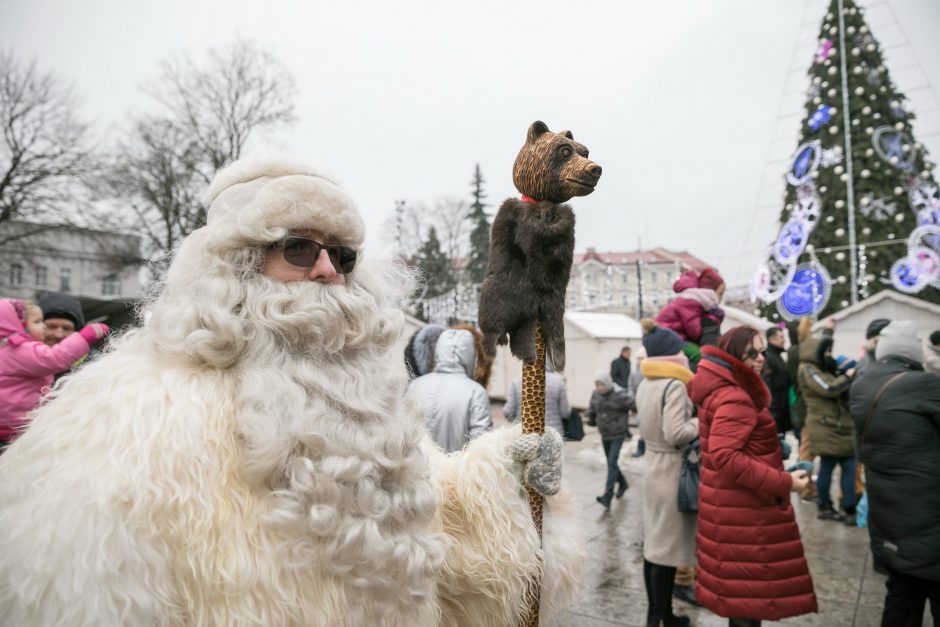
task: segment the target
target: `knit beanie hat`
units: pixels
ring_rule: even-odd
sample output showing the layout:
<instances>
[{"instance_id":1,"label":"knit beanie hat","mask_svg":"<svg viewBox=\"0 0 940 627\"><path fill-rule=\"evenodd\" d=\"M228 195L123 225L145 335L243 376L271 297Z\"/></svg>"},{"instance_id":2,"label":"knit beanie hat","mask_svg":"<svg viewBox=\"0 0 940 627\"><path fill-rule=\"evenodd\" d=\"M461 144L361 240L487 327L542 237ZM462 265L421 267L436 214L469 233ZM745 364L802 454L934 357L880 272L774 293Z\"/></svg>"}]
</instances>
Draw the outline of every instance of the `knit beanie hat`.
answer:
<instances>
[{"instance_id":1,"label":"knit beanie hat","mask_svg":"<svg viewBox=\"0 0 940 627\"><path fill-rule=\"evenodd\" d=\"M929 337L930 344L934 346L940 345L940 329L932 333Z\"/></svg>"},{"instance_id":2,"label":"knit beanie hat","mask_svg":"<svg viewBox=\"0 0 940 627\"><path fill-rule=\"evenodd\" d=\"M716 290L721 285L725 283L725 281L717 271L711 268L707 268L701 272L699 276L699 288Z\"/></svg>"},{"instance_id":3,"label":"knit beanie hat","mask_svg":"<svg viewBox=\"0 0 940 627\"><path fill-rule=\"evenodd\" d=\"M891 321L887 319L873 319L868 325L866 331L866 340L870 339L879 335L881 332Z\"/></svg>"},{"instance_id":4,"label":"knit beanie hat","mask_svg":"<svg viewBox=\"0 0 940 627\"><path fill-rule=\"evenodd\" d=\"M881 332L875 355L878 360L888 356L900 356L919 363L923 362L923 351L921 343L917 336L917 325L912 321L902 320L890 322Z\"/></svg>"},{"instance_id":5,"label":"knit beanie hat","mask_svg":"<svg viewBox=\"0 0 940 627\"><path fill-rule=\"evenodd\" d=\"M648 357L672 356L677 354L683 350L684 343L680 336L670 329L657 326L655 322L649 318L645 318L640 321L644 331L642 342Z\"/></svg>"},{"instance_id":6,"label":"knit beanie hat","mask_svg":"<svg viewBox=\"0 0 940 627\"><path fill-rule=\"evenodd\" d=\"M78 299L74 296L70 294L58 292L47 292L40 297L38 303L44 314L44 320L55 319L67 319L73 322L76 331L80 330L84 325L84 318L81 305Z\"/></svg>"},{"instance_id":7,"label":"knit beanie hat","mask_svg":"<svg viewBox=\"0 0 940 627\"><path fill-rule=\"evenodd\" d=\"M342 244L360 251L364 240L365 226L362 217L352 201L334 180L308 165L283 156L260 156L240 159L219 172L209 187L207 200L210 204L207 216L206 236L210 240L206 243L235 248L250 243L263 243L274 242L286 236L291 229L315 229L335 238Z\"/></svg>"}]
</instances>

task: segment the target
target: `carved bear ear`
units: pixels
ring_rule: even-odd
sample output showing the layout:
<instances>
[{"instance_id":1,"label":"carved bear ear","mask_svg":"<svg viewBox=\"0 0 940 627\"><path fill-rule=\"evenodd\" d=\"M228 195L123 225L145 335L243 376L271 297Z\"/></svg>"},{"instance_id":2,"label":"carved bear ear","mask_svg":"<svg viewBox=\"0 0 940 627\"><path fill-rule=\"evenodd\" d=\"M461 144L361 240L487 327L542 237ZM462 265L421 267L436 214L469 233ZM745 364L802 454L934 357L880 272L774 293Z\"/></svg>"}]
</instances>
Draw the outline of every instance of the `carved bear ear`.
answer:
<instances>
[{"instance_id":1,"label":"carved bear ear","mask_svg":"<svg viewBox=\"0 0 940 627\"><path fill-rule=\"evenodd\" d=\"M565 136L569 139L573 140L573 135L570 130L566 130L559 132L559 135Z\"/></svg>"},{"instance_id":2,"label":"carved bear ear","mask_svg":"<svg viewBox=\"0 0 940 627\"><path fill-rule=\"evenodd\" d=\"M537 139L540 136L544 133L549 132L547 125L541 121L535 121L530 126L528 130L527 143L534 143Z\"/></svg>"}]
</instances>

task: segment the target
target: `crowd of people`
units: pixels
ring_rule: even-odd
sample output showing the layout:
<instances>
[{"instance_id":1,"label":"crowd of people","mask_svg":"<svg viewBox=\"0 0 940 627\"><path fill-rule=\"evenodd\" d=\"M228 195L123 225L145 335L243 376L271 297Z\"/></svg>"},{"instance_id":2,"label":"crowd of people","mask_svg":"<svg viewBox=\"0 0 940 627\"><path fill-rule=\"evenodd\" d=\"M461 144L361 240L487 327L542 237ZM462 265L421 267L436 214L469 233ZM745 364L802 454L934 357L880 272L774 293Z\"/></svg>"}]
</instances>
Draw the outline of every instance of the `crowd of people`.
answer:
<instances>
[{"instance_id":1,"label":"crowd of people","mask_svg":"<svg viewBox=\"0 0 940 627\"><path fill-rule=\"evenodd\" d=\"M365 226L351 201L335 183L302 163L245 160L222 172L210 190L209 224L192 234L178 251L146 325L119 336L93 363L80 363L109 330L102 322L85 323L78 301L66 294L46 294L37 303L0 299L0 547L0 612L16 624L403 624L515 625L527 614L533 580L543 581L542 607L547 617L567 604L580 576L576 520L560 482L562 437L574 415L563 374L546 372L545 435L522 435L518 426L496 430L487 389L492 367L476 327L425 325L408 340L403 367L393 367L385 354L402 329L397 299L411 286L408 274L394 265L359 259ZM597 372L584 416L597 430L606 469L598 502L605 511L631 487L620 461L636 421L643 476L643 571L650 627L689 626L692 620L674 613L674 597L697 603L739 627L818 611L817 601L791 496L816 502L818 520L858 525L858 499L864 497L875 568L888 575L883 626L920 625L927 599L936 620L940 609L940 330L923 343L911 321L872 320L859 363L833 353L834 326L803 319L762 332L743 325L721 333L724 281L716 270L682 273L675 285L676 297L653 319L643 319L642 347L625 346L609 367ZM540 540L531 524L523 483L546 498L545 536ZM522 382L511 383L502 412L511 423L521 419Z\"/></svg>"},{"instance_id":2,"label":"crowd of people","mask_svg":"<svg viewBox=\"0 0 940 627\"><path fill-rule=\"evenodd\" d=\"M650 626L689 626L690 619L673 613L673 597L708 608L738 627L817 611L818 607L790 494L817 505L816 519L856 526L856 507L863 494L867 497L875 569L889 576L883 625L919 624L926 598L936 613L939 607L937 565L940 554L940 502L899 518L898 503L924 505L929 484L940 485L940 377L935 365L940 353L940 331L919 342L913 323L875 319L868 325L858 361L833 355L835 327L831 321L814 332L813 320L805 318L761 331L737 326L721 336L723 279L713 269L681 275L675 285L676 297L655 319L643 319L642 347L625 346L607 369L597 371L585 413L589 425L597 428L607 469L598 503L606 509L630 487L619 459L632 435L631 420L640 426L633 456L643 456L643 570ZM683 461L692 449L701 462L701 483L698 512L679 511L676 506ZM449 419L457 438L437 438L445 450L455 450L493 425L488 413L483 427L470 403ZM562 422L571 410L563 375L547 372L546 426L564 433ZM875 440L865 438L864 418L888 375L910 370L908 380L880 399ZM509 421L519 420L521 384L518 378L511 384L503 411ZM431 433L439 428L441 408L424 393L421 404ZM411 386L441 391L446 384L425 374ZM467 361L455 374L471 384L473 365ZM443 330L417 332L409 346ZM484 359L472 351L468 332L465 353L469 358ZM799 442L793 452L787 436Z\"/></svg>"},{"instance_id":3,"label":"crowd of people","mask_svg":"<svg viewBox=\"0 0 940 627\"><path fill-rule=\"evenodd\" d=\"M830 321L813 334L814 322L805 318L761 332L742 325L719 335L713 332L724 318L713 294L701 295L701 287L720 275L709 270L697 279L691 271L681 276L674 287L677 297L653 320L643 319L642 358L630 373L628 347L611 363L611 373L596 375L598 389L606 387L612 375L627 375L622 406L634 405L641 437L635 454L644 455L643 563L648 602L647 625L659 627L688 626L692 620L674 613L671 599L676 596L728 618L730 626L750 626L816 611L818 606L790 496L791 492L817 505L816 519L857 526L857 502L864 495L868 503L868 524L875 570L888 575L882 626L920 625L927 599L936 620L940 615L940 500L935 496L940 480L940 375L936 368L940 330L922 342L913 322L876 319L868 325L858 361L833 355L835 325ZM700 454L700 487L697 513L677 509L684 461L691 449ZM690 575L695 572L695 598L677 593ZM800 443L794 459L787 437L789 433ZM838 467L838 496L833 496L833 477ZM601 430L606 455L608 436ZM604 495L610 494L610 470ZM610 498L597 497L607 508Z\"/></svg>"}]
</instances>

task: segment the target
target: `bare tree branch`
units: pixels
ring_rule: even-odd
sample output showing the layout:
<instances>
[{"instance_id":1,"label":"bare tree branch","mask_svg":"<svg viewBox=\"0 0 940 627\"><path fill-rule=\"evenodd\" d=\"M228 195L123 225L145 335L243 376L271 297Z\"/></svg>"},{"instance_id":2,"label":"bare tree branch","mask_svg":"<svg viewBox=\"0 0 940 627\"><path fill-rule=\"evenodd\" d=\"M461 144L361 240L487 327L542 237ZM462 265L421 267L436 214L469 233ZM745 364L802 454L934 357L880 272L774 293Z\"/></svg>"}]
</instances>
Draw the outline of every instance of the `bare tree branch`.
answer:
<instances>
[{"instance_id":1,"label":"bare tree branch","mask_svg":"<svg viewBox=\"0 0 940 627\"><path fill-rule=\"evenodd\" d=\"M87 126L75 117L76 104L71 88L49 73L41 72L34 61L23 62L8 52L0 52L0 192L0 224L13 219L40 222L73 223L77 213L82 177L92 169L94 160L91 156L87 138Z\"/></svg>"},{"instance_id":2,"label":"bare tree branch","mask_svg":"<svg viewBox=\"0 0 940 627\"><path fill-rule=\"evenodd\" d=\"M134 120L129 131L115 147L104 181L109 196L129 208L132 220L144 235L150 253L169 252L187 235L204 224L208 208L204 201L205 191L217 171L238 158L255 135L294 121L295 83L285 65L250 41L238 40L224 48L211 50L205 63L198 63L190 58L180 58L163 63L158 79L146 86L145 91L158 105L155 112Z\"/></svg>"}]
</instances>

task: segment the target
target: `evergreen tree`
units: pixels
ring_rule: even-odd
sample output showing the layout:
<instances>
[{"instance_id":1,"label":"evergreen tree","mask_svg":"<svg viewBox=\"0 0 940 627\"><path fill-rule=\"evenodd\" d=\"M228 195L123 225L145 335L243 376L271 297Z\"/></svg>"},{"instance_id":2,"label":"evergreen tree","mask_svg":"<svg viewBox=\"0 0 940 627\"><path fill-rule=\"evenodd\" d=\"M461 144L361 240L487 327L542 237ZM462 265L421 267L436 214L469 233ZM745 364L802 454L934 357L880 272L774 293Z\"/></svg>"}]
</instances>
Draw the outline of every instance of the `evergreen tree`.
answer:
<instances>
[{"instance_id":1,"label":"evergreen tree","mask_svg":"<svg viewBox=\"0 0 940 627\"><path fill-rule=\"evenodd\" d=\"M455 287L456 281L452 267L452 263L443 250L436 230L433 226L429 229L427 238L419 250L415 259L416 264L423 274L423 278L427 281L427 289L425 293L425 298L431 298L445 294Z\"/></svg>"},{"instance_id":2,"label":"evergreen tree","mask_svg":"<svg viewBox=\"0 0 940 627\"><path fill-rule=\"evenodd\" d=\"M488 261L490 229L489 218L484 208L487 205L483 202L486 197L483 187L484 181L479 164L476 164L472 182L471 180L473 201L467 219L471 222L470 245L470 253L466 271L469 281L473 284L481 284L484 278Z\"/></svg>"},{"instance_id":3,"label":"evergreen tree","mask_svg":"<svg viewBox=\"0 0 940 627\"><path fill-rule=\"evenodd\" d=\"M752 283L752 297L764 301L764 314L770 317L824 316L884 289L894 288L939 303L940 199L924 146L915 141L912 126L913 116L902 93L892 83L878 44L864 21L863 12L852 0L832 0L823 22L809 77L805 118L786 182L780 230L767 261L763 263Z\"/></svg>"}]
</instances>

